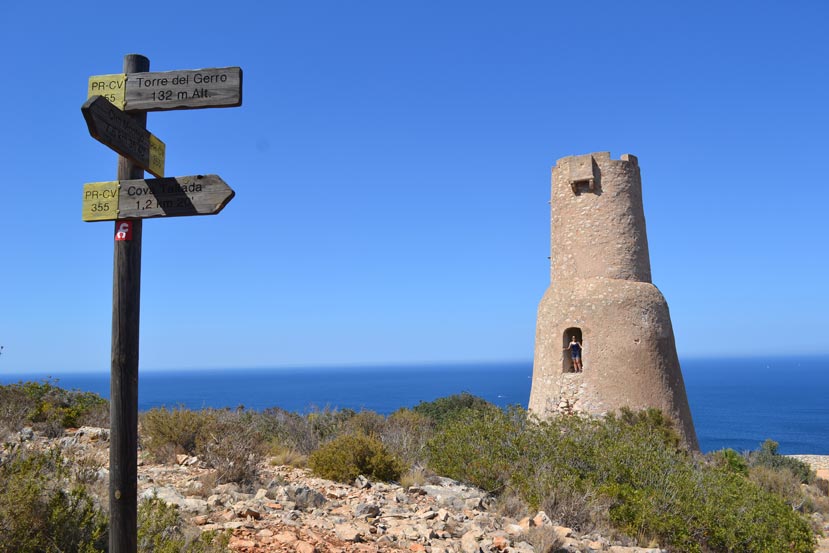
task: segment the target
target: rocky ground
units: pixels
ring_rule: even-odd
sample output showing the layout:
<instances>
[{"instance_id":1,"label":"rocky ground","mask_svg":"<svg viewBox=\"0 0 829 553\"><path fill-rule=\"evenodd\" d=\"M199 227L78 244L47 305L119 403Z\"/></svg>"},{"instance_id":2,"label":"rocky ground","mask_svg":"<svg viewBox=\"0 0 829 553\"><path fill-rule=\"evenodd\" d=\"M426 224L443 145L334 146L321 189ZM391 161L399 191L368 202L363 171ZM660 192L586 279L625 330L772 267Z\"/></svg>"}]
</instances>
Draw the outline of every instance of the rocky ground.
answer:
<instances>
[{"instance_id":1,"label":"rocky ground","mask_svg":"<svg viewBox=\"0 0 829 553\"><path fill-rule=\"evenodd\" d=\"M176 464L160 465L139 460L139 493L141 497L157 496L169 503L178 505L183 515L203 530L232 530L231 550L240 553L286 552L309 553L367 553L405 550L416 553L532 553L543 550L549 551L554 544L566 552L655 553L663 549L636 547L595 534L582 535L571 529L555 525L543 512L518 520L497 513L492 500L482 491L445 478L407 488L392 484L372 483L360 477L352 486L313 477L308 470L265 464L261 466L261 487L249 494L234 484L212 485L212 473L195 457L179 456ZM108 450L107 429L81 428L56 441L67 455L88 468L88 480L97 480L102 488L106 487ZM50 441L24 429L21 439L26 447L49 447ZM829 540L823 540L819 552L829 552ZM821 458L810 462L829 462L829 458Z\"/></svg>"}]
</instances>

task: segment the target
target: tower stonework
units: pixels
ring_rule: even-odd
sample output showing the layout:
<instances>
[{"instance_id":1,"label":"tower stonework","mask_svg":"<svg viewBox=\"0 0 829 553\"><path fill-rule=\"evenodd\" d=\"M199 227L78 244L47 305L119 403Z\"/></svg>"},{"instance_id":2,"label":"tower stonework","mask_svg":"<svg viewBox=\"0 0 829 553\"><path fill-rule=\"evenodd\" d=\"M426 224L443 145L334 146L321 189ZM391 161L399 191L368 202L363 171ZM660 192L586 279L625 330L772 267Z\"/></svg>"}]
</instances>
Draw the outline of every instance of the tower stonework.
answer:
<instances>
[{"instance_id":1,"label":"tower stonework","mask_svg":"<svg viewBox=\"0 0 829 553\"><path fill-rule=\"evenodd\" d=\"M677 354L668 306L663 296L651 282L651 273L642 197L640 171L637 158L627 154L614 161L608 151L559 159L552 172L551 219L551 282L538 308L534 365L529 410L544 419L556 413L578 412L597 415L627 407L637 410L652 407L660 409L676 421L689 446L696 449L698 445ZM583 344L583 371L574 373L569 351L565 351L573 335Z\"/></svg>"}]
</instances>

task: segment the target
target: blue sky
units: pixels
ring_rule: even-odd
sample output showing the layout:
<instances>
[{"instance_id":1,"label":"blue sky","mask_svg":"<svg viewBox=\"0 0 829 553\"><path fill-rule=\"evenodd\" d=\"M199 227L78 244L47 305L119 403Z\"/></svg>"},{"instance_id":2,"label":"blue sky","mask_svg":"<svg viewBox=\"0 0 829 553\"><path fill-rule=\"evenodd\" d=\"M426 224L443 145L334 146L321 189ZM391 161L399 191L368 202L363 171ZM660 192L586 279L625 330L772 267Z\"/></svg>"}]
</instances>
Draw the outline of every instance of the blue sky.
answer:
<instances>
[{"instance_id":1,"label":"blue sky","mask_svg":"<svg viewBox=\"0 0 829 553\"><path fill-rule=\"evenodd\" d=\"M537 305L549 281L549 169L559 157L596 151L636 154L641 163L653 278L670 305L680 357L827 353L829 347L826 166L829 122L829 4L822 2L629 2L345 1L176 3L150 0L139 4L3 3L0 7L0 46L6 54L0 94L3 210L0 216L0 371L109 370L113 224L81 222L81 185L115 178L117 155L90 137L80 113L90 75L120 72L124 53L144 53L155 71L239 65L244 70L244 104L238 108L150 113L147 127L167 144L167 175L220 174L237 196L218 216L150 220L144 224L141 347L141 369L532 359Z\"/></svg>"}]
</instances>

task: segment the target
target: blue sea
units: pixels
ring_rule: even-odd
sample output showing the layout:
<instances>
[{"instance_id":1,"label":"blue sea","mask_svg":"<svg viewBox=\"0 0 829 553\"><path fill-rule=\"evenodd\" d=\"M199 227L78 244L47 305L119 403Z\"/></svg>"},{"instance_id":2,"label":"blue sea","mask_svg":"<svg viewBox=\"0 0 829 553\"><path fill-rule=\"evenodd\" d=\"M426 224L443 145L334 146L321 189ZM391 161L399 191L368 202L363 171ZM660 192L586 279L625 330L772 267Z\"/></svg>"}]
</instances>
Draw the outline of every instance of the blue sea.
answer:
<instances>
[{"instance_id":1,"label":"blue sea","mask_svg":"<svg viewBox=\"0 0 829 553\"><path fill-rule=\"evenodd\" d=\"M406 365L356 367L143 371L139 374L139 409L144 411L158 406L200 408L244 407L259 410L274 406L305 413L314 408L332 407L371 410L384 414L425 401L466 391L502 406L517 404L527 407L531 384L532 362ZM756 449L767 437L779 442L781 454L829 454L829 356L781 358L687 359L681 362L690 404L701 448L705 452L729 447L740 451ZM109 373L104 373L57 374L58 384L63 387L95 392L105 397L109 396ZM23 380L41 380L49 374L0 374L0 383L6 384Z\"/></svg>"}]
</instances>

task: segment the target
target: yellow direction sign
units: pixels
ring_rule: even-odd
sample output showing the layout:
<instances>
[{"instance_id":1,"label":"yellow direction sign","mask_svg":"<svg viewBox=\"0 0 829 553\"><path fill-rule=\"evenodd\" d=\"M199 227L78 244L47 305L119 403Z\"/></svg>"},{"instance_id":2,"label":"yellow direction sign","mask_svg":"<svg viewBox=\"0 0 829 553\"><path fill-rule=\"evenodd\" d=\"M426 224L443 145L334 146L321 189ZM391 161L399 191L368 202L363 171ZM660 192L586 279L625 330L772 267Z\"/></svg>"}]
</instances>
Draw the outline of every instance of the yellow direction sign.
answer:
<instances>
[{"instance_id":1,"label":"yellow direction sign","mask_svg":"<svg viewBox=\"0 0 829 553\"><path fill-rule=\"evenodd\" d=\"M97 95L103 96L119 109L127 111L151 111L193 109L220 107L234 107L242 105L242 71L240 67L225 67L163 72L149 72L103 75L89 77L88 98Z\"/></svg>"},{"instance_id":2,"label":"yellow direction sign","mask_svg":"<svg viewBox=\"0 0 829 553\"><path fill-rule=\"evenodd\" d=\"M121 111L103 97L96 95L85 102L81 109L91 136L157 177L164 177L165 147L163 142L149 132L129 115Z\"/></svg>"},{"instance_id":3,"label":"yellow direction sign","mask_svg":"<svg viewBox=\"0 0 829 553\"><path fill-rule=\"evenodd\" d=\"M82 219L87 222L123 219L135 219L218 214L236 194L218 175L197 175L192 176L169 178L128 180L88 183L84 185Z\"/></svg>"},{"instance_id":4,"label":"yellow direction sign","mask_svg":"<svg viewBox=\"0 0 829 553\"><path fill-rule=\"evenodd\" d=\"M119 109L123 110L125 101L126 80L127 74L116 74L93 76L89 78L87 99L97 95L102 96Z\"/></svg>"}]
</instances>

